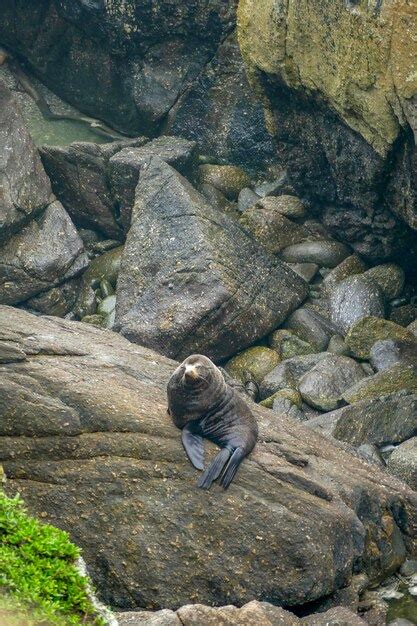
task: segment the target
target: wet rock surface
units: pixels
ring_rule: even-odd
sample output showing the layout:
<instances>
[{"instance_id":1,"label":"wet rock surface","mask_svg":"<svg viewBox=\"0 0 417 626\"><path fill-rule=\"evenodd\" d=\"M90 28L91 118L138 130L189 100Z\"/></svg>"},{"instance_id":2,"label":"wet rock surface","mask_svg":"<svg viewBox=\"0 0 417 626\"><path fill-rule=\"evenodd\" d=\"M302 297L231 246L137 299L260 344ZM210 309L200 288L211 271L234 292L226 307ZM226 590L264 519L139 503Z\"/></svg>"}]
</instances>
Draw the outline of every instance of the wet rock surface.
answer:
<instances>
[{"instance_id":1,"label":"wet rock surface","mask_svg":"<svg viewBox=\"0 0 417 626\"><path fill-rule=\"evenodd\" d=\"M335 425L334 436L339 439L357 445L364 443L373 443L378 445L399 443L414 436L417 426L417 397L415 393L403 390L399 392L376 398L362 400L350 406L345 407L333 413L323 416L324 420L332 421Z\"/></svg>"},{"instance_id":2,"label":"wet rock surface","mask_svg":"<svg viewBox=\"0 0 417 626\"><path fill-rule=\"evenodd\" d=\"M55 201L46 208L42 214L34 219L0 248L0 302L7 304L19 303L40 292L45 291L59 283L72 278L86 268L88 261L84 251L83 243L67 213L59 202Z\"/></svg>"},{"instance_id":3,"label":"wet rock surface","mask_svg":"<svg viewBox=\"0 0 417 626\"><path fill-rule=\"evenodd\" d=\"M394 449L389 458L387 465L388 471L399 478L403 480L413 489L417 492L417 436L414 436L398 446Z\"/></svg>"},{"instance_id":4,"label":"wet rock surface","mask_svg":"<svg viewBox=\"0 0 417 626\"><path fill-rule=\"evenodd\" d=\"M317 364L299 380L298 386L303 400L312 406L325 411L330 411L339 407L343 402L342 396L344 391L357 382L366 377L362 367L352 359L347 356L328 356Z\"/></svg>"},{"instance_id":5,"label":"wet rock surface","mask_svg":"<svg viewBox=\"0 0 417 626\"><path fill-rule=\"evenodd\" d=\"M415 127L415 95L414 64L407 61L415 46L411 34L414 30L412 12L403 4L370 6L342 3L328 7L325 2L318 2L312 10L309 2L290 2L277 6L270 0L245 0L239 4L238 34L241 48L254 89L261 93L268 118L277 143L277 151L280 161L289 168L292 184L300 191L319 202L323 209L323 219L336 235L351 243L357 252L375 260L387 258L397 251L408 249L407 237L416 238L400 224L403 219L415 230L415 145L412 131ZM395 81L390 80L392 62L399 72ZM389 103L395 100L402 105L392 107ZM396 27L399 14L402 21L402 27ZM351 89L352 79L357 87Z\"/></svg>"},{"instance_id":6,"label":"wet rock surface","mask_svg":"<svg viewBox=\"0 0 417 626\"><path fill-rule=\"evenodd\" d=\"M224 358L249 345L281 323L306 295L305 281L278 261L273 259L238 227L235 221L213 210L196 190L171 167L155 157L142 174L136 192L137 201L134 210L132 225L125 244L117 287L116 326L130 340L154 348L171 357L182 358L194 351L203 352L217 359ZM256 327L247 322L257 318Z\"/></svg>"},{"instance_id":7,"label":"wet rock surface","mask_svg":"<svg viewBox=\"0 0 417 626\"><path fill-rule=\"evenodd\" d=\"M6 409L0 457L8 477L8 492L20 491L31 511L70 532L72 539L82 547L94 581L104 600L118 607L174 608L193 602L242 605L258 594L288 606L315 599L349 583L354 562L372 577L391 567L392 541L410 542L417 509L413 492L399 482L376 469L370 477L369 465L353 456L342 444L332 443L291 420L252 405L262 431L259 443L228 492L203 492L195 488L196 473L183 454L179 434L166 414L165 385L176 363L107 331L56 318L42 318L8 307L1 307L1 345L14 346L19 359L11 358L1 366L2 398ZM368 506L362 507L356 495L365 490ZM193 519L184 523L184 506ZM252 555L249 570L247 563L248 545ZM372 540L372 550L365 541L366 532ZM310 541L299 541L300 530ZM213 550L220 540L224 550ZM18 423L14 416L18 408L21 417ZM219 584L214 588L210 583L215 577ZM145 562L148 575L141 576ZM192 583L197 577L201 582L197 587ZM302 571L296 564L302 559Z\"/></svg>"},{"instance_id":8,"label":"wet rock surface","mask_svg":"<svg viewBox=\"0 0 417 626\"><path fill-rule=\"evenodd\" d=\"M364 317L370 316L383 318L385 313L385 303L384 294L379 285L364 274L346 278L335 286L332 290L329 296L331 320L337 329L341 334L345 335L353 324Z\"/></svg>"},{"instance_id":9,"label":"wet rock surface","mask_svg":"<svg viewBox=\"0 0 417 626\"><path fill-rule=\"evenodd\" d=\"M134 147L140 146L146 142L146 138L136 138L138 139L115 142L108 144L96 144L84 142L73 143L68 146L42 146L41 153L43 163L50 178L54 192L67 210L77 226L95 229L110 238L120 239L122 234L120 226L117 222L117 214L114 196L109 179L109 159L116 153L130 145Z\"/></svg>"},{"instance_id":10,"label":"wet rock surface","mask_svg":"<svg viewBox=\"0 0 417 626\"><path fill-rule=\"evenodd\" d=\"M192 174L196 152L196 143L179 138L161 136L141 147L124 148L109 159L109 176L114 197L118 204L121 222L126 230L129 229L133 204L135 200L135 191L143 166L153 157L158 157L184 175Z\"/></svg>"},{"instance_id":11,"label":"wet rock surface","mask_svg":"<svg viewBox=\"0 0 417 626\"><path fill-rule=\"evenodd\" d=\"M49 180L45 173L38 153L27 130L14 96L6 86L4 82L0 80L0 144L1 148L0 165L0 241L8 238L11 232L15 232L23 225L49 205L52 193Z\"/></svg>"}]
</instances>

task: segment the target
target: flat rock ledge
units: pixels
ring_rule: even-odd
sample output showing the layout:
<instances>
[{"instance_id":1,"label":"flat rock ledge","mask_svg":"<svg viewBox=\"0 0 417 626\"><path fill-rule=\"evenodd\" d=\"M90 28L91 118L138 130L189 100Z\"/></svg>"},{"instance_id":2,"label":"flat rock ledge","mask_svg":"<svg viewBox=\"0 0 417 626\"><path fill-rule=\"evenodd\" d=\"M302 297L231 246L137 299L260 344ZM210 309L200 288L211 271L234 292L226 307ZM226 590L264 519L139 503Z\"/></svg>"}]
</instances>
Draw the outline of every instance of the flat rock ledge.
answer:
<instances>
[{"instance_id":1,"label":"flat rock ledge","mask_svg":"<svg viewBox=\"0 0 417 626\"><path fill-rule=\"evenodd\" d=\"M374 581L394 571L416 546L417 495L406 485L358 457L346 443L332 441L294 421L253 405L260 428L260 441L227 493L216 486L208 493L196 489L197 472L187 461L177 431L166 414L166 383L176 363L107 330L57 318L37 317L13 307L0 306L0 460L8 477L7 488L10 493L21 492L32 514L70 532L72 539L81 546L92 578L104 602L121 609L175 610L189 603L242 606L255 599L287 607L308 603L349 585L352 575L364 572Z\"/></svg>"}]
</instances>

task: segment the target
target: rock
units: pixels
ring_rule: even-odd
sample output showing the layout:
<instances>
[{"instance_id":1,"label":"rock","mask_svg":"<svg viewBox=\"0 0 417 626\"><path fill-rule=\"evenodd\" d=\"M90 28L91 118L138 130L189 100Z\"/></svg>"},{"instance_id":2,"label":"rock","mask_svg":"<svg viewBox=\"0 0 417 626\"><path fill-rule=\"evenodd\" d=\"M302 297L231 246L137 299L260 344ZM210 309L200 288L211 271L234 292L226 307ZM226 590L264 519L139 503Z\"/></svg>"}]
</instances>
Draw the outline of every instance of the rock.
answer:
<instances>
[{"instance_id":1,"label":"rock","mask_svg":"<svg viewBox=\"0 0 417 626\"><path fill-rule=\"evenodd\" d=\"M26 59L42 81L62 97L86 113L100 119L130 135L143 133L156 134L179 98L200 75L216 53L220 44L233 29L235 21L235 5L216 0L212 1L209 8L198 0L194 0L173 9L165 4L140 4L131 11L131 6L116 3L96 4L82 0L75 5L60 1L57 6L53 1L45 0L41 11L39 6L16 6L7 2L0 30L0 38L6 47ZM20 22L19 36L12 36L13 26Z\"/></svg>"},{"instance_id":2,"label":"rock","mask_svg":"<svg viewBox=\"0 0 417 626\"><path fill-rule=\"evenodd\" d=\"M250 186L251 182L249 175L241 168L231 165L223 165L205 164L200 166L198 176L200 184L211 184L222 192L225 196L231 200L237 199L240 192L243 188Z\"/></svg>"},{"instance_id":3,"label":"rock","mask_svg":"<svg viewBox=\"0 0 417 626\"><path fill-rule=\"evenodd\" d=\"M311 308L304 307L298 309L286 320L285 325L288 329L292 330L304 340L314 346L315 349L320 350L326 349L332 335L334 335L337 331L336 327L325 317Z\"/></svg>"},{"instance_id":4,"label":"rock","mask_svg":"<svg viewBox=\"0 0 417 626\"><path fill-rule=\"evenodd\" d=\"M397 446L390 456L387 463L387 468L389 472L403 480L413 489L417 492L417 436L415 436ZM417 430L417 417L416 419L416 432Z\"/></svg>"},{"instance_id":5,"label":"rock","mask_svg":"<svg viewBox=\"0 0 417 626\"><path fill-rule=\"evenodd\" d=\"M270 626L274 624L285 626L296 626L302 622L291 613L281 608L265 602L252 601L240 608L231 605L217 608L198 604L192 604L181 607L177 612L181 623L185 626L216 626L220 625L229 626L241 624L243 625L256 624L260 626Z\"/></svg>"},{"instance_id":6,"label":"rock","mask_svg":"<svg viewBox=\"0 0 417 626\"><path fill-rule=\"evenodd\" d=\"M235 379L244 382L245 378L245 374L249 372L254 378L255 382L259 383L280 361L280 357L276 351L263 346L254 346L241 352L228 361L225 367L226 371Z\"/></svg>"},{"instance_id":7,"label":"rock","mask_svg":"<svg viewBox=\"0 0 417 626\"><path fill-rule=\"evenodd\" d=\"M229 217L212 209L198 192L179 174L160 159L153 158L141 176L136 193L137 200L132 225L125 245L117 287L116 326L130 340L145 345L172 357L182 358L193 352L202 352L215 359L223 359L250 345L279 325L306 296L306 285L295 273L268 255Z\"/></svg>"},{"instance_id":8,"label":"rock","mask_svg":"<svg viewBox=\"0 0 417 626\"><path fill-rule=\"evenodd\" d=\"M400 574L408 578L412 576L417 573L417 560L413 559L407 559L402 565L400 569Z\"/></svg>"},{"instance_id":9,"label":"rock","mask_svg":"<svg viewBox=\"0 0 417 626\"><path fill-rule=\"evenodd\" d=\"M99 328L106 328L108 327L107 316L99 314L91 314L83 317L81 321L84 323L90 324Z\"/></svg>"},{"instance_id":10,"label":"rock","mask_svg":"<svg viewBox=\"0 0 417 626\"><path fill-rule=\"evenodd\" d=\"M306 421L306 417L304 411L299 409L290 399L283 397L276 397L273 402L272 407L273 413L301 422Z\"/></svg>"},{"instance_id":11,"label":"rock","mask_svg":"<svg viewBox=\"0 0 417 626\"><path fill-rule=\"evenodd\" d=\"M71 220L63 207L59 202L55 201L47 207L43 213L34 219L17 234L13 236L0 248L0 302L10 304L21 302L60 283L67 281L81 272L88 265L88 260L84 251L83 244Z\"/></svg>"},{"instance_id":12,"label":"rock","mask_svg":"<svg viewBox=\"0 0 417 626\"><path fill-rule=\"evenodd\" d=\"M349 357L333 355L322 360L313 367L310 371L303 375L298 384L299 390L304 401L316 408L326 411L330 411L339 407L343 404L342 396L343 392L365 377L365 373L359 364Z\"/></svg>"},{"instance_id":13,"label":"rock","mask_svg":"<svg viewBox=\"0 0 417 626\"><path fill-rule=\"evenodd\" d=\"M386 464L384 459L378 447L374 444L365 443L360 445L357 449L358 453L362 455L368 461L377 465L381 468L384 468Z\"/></svg>"},{"instance_id":14,"label":"rock","mask_svg":"<svg viewBox=\"0 0 417 626\"><path fill-rule=\"evenodd\" d=\"M295 263L314 263L322 267L326 267L333 268L340 264L350 253L349 249L342 243L335 241L305 241L305 242L292 245L282 251L281 258L285 261Z\"/></svg>"},{"instance_id":15,"label":"rock","mask_svg":"<svg viewBox=\"0 0 417 626\"><path fill-rule=\"evenodd\" d=\"M74 310L75 315L80 319L88 315L94 314L96 310L96 301L93 287L95 288L104 280L108 281L114 290L116 286L119 272L123 246L119 246L101 255L93 260L90 264L87 271L84 273L80 290Z\"/></svg>"},{"instance_id":16,"label":"rock","mask_svg":"<svg viewBox=\"0 0 417 626\"><path fill-rule=\"evenodd\" d=\"M261 197L264 198L270 196L278 196L282 194L287 192L290 185L287 171L279 168L274 179L270 179L265 181L258 184L254 187L255 192Z\"/></svg>"},{"instance_id":17,"label":"rock","mask_svg":"<svg viewBox=\"0 0 417 626\"><path fill-rule=\"evenodd\" d=\"M313 279L317 272L319 268L317 264L311 263L286 263L290 268L302 277L305 281L309 283Z\"/></svg>"},{"instance_id":18,"label":"rock","mask_svg":"<svg viewBox=\"0 0 417 626\"><path fill-rule=\"evenodd\" d=\"M153 157L158 157L185 175L192 174L196 159L196 152L197 146L195 142L176 137L161 136L141 147L135 148L126 148L116 153L109 161L109 174L112 190L119 207L121 222L127 232L130 225L132 208L135 200L135 191L143 166Z\"/></svg>"},{"instance_id":19,"label":"rock","mask_svg":"<svg viewBox=\"0 0 417 626\"><path fill-rule=\"evenodd\" d=\"M370 361L375 370L380 371L389 368L398 363L408 364L417 363L417 341L408 342L391 340L380 340L373 345L370 351Z\"/></svg>"},{"instance_id":20,"label":"rock","mask_svg":"<svg viewBox=\"0 0 417 626\"><path fill-rule=\"evenodd\" d=\"M271 161L275 161L275 149L272 138L266 127L262 104L249 86L243 61L240 53L235 30L220 44L216 56L206 65L198 79L184 93L170 112L167 121L167 132L198 142L203 154L214 155L228 163L232 163L248 169L248 171L265 171Z\"/></svg>"},{"instance_id":21,"label":"rock","mask_svg":"<svg viewBox=\"0 0 417 626\"><path fill-rule=\"evenodd\" d=\"M241 214L247 209L255 204L259 200L259 196L253 191L249 188L244 188L239 192L238 201L238 210Z\"/></svg>"},{"instance_id":22,"label":"rock","mask_svg":"<svg viewBox=\"0 0 417 626\"><path fill-rule=\"evenodd\" d=\"M387 299L393 299L399 297L403 291L405 280L405 274L403 269L399 266L393 263L386 263L388 264L378 265L373 267L365 272L365 276L369 277L380 286Z\"/></svg>"},{"instance_id":23,"label":"rock","mask_svg":"<svg viewBox=\"0 0 417 626\"><path fill-rule=\"evenodd\" d=\"M142 146L147 140L144 136L136 139L104 144L89 143L85 142L73 143L68 146L43 146L40 151L45 168L51 180L54 193L62 203L77 226L98 230L107 237L119 239L123 236L116 219L116 209L108 178L108 160L116 153L130 145L133 147Z\"/></svg>"},{"instance_id":24,"label":"rock","mask_svg":"<svg viewBox=\"0 0 417 626\"><path fill-rule=\"evenodd\" d=\"M238 7L238 33L241 49L254 87L264 102L267 118L278 145L280 163L288 167L294 187L329 209L328 220L340 237L348 238L358 250L380 258L387 258L399 245L399 220L390 219L389 210L394 211L412 227L416 227L415 210L416 184L414 175L416 156L413 133L416 129L416 82L414 78L415 65L408 60L415 57L415 49L413 15L408 6L401 3L374 6L345 3L332 4L330 9L325 2L316 3L312 10L309 1L283 3L278 6L271 0L244 0ZM387 186L388 194L381 196ZM352 46L352 32L356 35ZM390 78L395 73L395 82Z\"/></svg>"},{"instance_id":25,"label":"rock","mask_svg":"<svg viewBox=\"0 0 417 626\"><path fill-rule=\"evenodd\" d=\"M413 435L415 431L417 422L417 395L406 391L402 391L385 396L362 400L351 406L347 406L325 416L336 424L333 433L334 437L356 446L366 443L373 444L380 446L389 443L400 443Z\"/></svg>"},{"instance_id":26,"label":"rock","mask_svg":"<svg viewBox=\"0 0 417 626\"><path fill-rule=\"evenodd\" d=\"M295 356L312 353L314 350L313 346L307 342L301 339L291 331L286 329L278 329L271 334L269 338L269 344L271 348L277 352L281 360L284 360Z\"/></svg>"},{"instance_id":27,"label":"rock","mask_svg":"<svg viewBox=\"0 0 417 626\"><path fill-rule=\"evenodd\" d=\"M361 319L351 326L346 336L345 340L352 353L357 357L365 359L369 357L372 346L378 341L387 339L391 340L406 341L414 341L415 337L410 331L390 321L371 316Z\"/></svg>"},{"instance_id":28,"label":"rock","mask_svg":"<svg viewBox=\"0 0 417 626\"><path fill-rule=\"evenodd\" d=\"M348 332L351 326L363 318L371 316L383 318L385 314L385 304L383 292L377 283L363 275L349 277L337 284L331 291L329 299L330 307L331 320L340 333L344 335Z\"/></svg>"},{"instance_id":29,"label":"rock","mask_svg":"<svg viewBox=\"0 0 417 626\"><path fill-rule=\"evenodd\" d=\"M309 418L306 426L311 429L316 431L321 434L328 437L333 437L334 432L338 419L338 414L342 409L339 410L325 413Z\"/></svg>"},{"instance_id":30,"label":"rock","mask_svg":"<svg viewBox=\"0 0 417 626\"><path fill-rule=\"evenodd\" d=\"M115 318L116 295L109 295L100 302L97 307L97 314L102 316L105 320L106 324L106 328L112 328L114 324ZM85 321L85 318L82 319Z\"/></svg>"},{"instance_id":31,"label":"rock","mask_svg":"<svg viewBox=\"0 0 417 626\"><path fill-rule=\"evenodd\" d=\"M300 393L296 390L292 388L284 388L276 392L272 395L265 399L260 402L260 405L268 408L272 408L276 400L280 400L284 399L289 400L291 404L295 405L300 409L302 405L302 399Z\"/></svg>"},{"instance_id":32,"label":"rock","mask_svg":"<svg viewBox=\"0 0 417 626\"><path fill-rule=\"evenodd\" d=\"M273 208L267 208L261 204L257 203L245 211L240 218L241 225L270 253L276 254L281 250L286 247L304 240L308 237L309 233L304 227L293 222L278 212Z\"/></svg>"},{"instance_id":33,"label":"rock","mask_svg":"<svg viewBox=\"0 0 417 626\"><path fill-rule=\"evenodd\" d=\"M360 618L357 614L346 607L340 606L338 607L334 607L323 613L316 613L307 617L301 618L300 623L304 626L364 626L368 623Z\"/></svg>"},{"instance_id":34,"label":"rock","mask_svg":"<svg viewBox=\"0 0 417 626\"><path fill-rule=\"evenodd\" d=\"M287 388L297 389L299 379L306 373L314 367L318 362L327 357L329 353L324 352L314 354L302 355L288 359L276 366L260 383L260 393L261 399L265 399L282 389Z\"/></svg>"},{"instance_id":35,"label":"rock","mask_svg":"<svg viewBox=\"0 0 417 626\"><path fill-rule=\"evenodd\" d=\"M10 90L0 80L0 240L4 240L24 225L33 217L43 211L53 199L49 180L45 173L38 153L26 128L15 98Z\"/></svg>"},{"instance_id":36,"label":"rock","mask_svg":"<svg viewBox=\"0 0 417 626\"><path fill-rule=\"evenodd\" d=\"M53 315L59 317L64 317L74 306L80 289L81 281L80 276L73 279L38 295L34 296L25 302L25 306L44 315Z\"/></svg>"},{"instance_id":37,"label":"rock","mask_svg":"<svg viewBox=\"0 0 417 626\"><path fill-rule=\"evenodd\" d=\"M409 539L417 519L416 499L410 489L376 468L371 475L348 449L305 429L303 425L252 404L260 429L259 442L250 458L244 462L229 492L196 490L197 473L184 454L179 433L166 414L166 384L177 364L112 332L69 320L38 317L7 307L0 307L1 341L11 342L26 354L27 360L0 366L2 429L8 435L0 438L0 460L8 477L6 488L10 494L20 492L32 514L42 514L42 519L70 532L72 540L81 547L95 585L103 601L119 608L175 609L190 602L221 606L228 602L240 606L268 590L268 597L288 607L311 602L349 584L353 571L382 579L392 549L393 533ZM358 495L366 493L366 506ZM207 453L211 455L214 447L207 444Z\"/></svg>"},{"instance_id":38,"label":"rock","mask_svg":"<svg viewBox=\"0 0 417 626\"><path fill-rule=\"evenodd\" d=\"M246 626L253 624L260 626L298 626L302 624L309 626L341 626L362 625L366 623L354 613L345 607L335 607L324 613L319 613L300 619L292 613L270 603L253 600L240 608L230 605L219 607L213 607L200 604L189 604L180 608L175 612L167 609L154 612L148 611L136 611L117 613L117 619L120 626L141 626L145 624L149 626L207 626L233 626L237 625Z\"/></svg>"},{"instance_id":39,"label":"rock","mask_svg":"<svg viewBox=\"0 0 417 626\"><path fill-rule=\"evenodd\" d=\"M265 209L265 211L274 212L278 213L291 219L297 219L305 217L306 213L306 208L302 201L296 196L285 194L281 195L275 196L267 196L257 202L258 207Z\"/></svg>"},{"instance_id":40,"label":"rock","mask_svg":"<svg viewBox=\"0 0 417 626\"><path fill-rule=\"evenodd\" d=\"M344 392L343 397L349 404L354 404L361 400L370 399L388 394L405 389L409 391L417 391L417 365L407 365L402 363L398 363L393 366L363 380L355 384Z\"/></svg>"},{"instance_id":41,"label":"rock","mask_svg":"<svg viewBox=\"0 0 417 626\"><path fill-rule=\"evenodd\" d=\"M366 264L356 255L354 254L347 257L338 265L331 270L324 279L323 284L324 287L328 293L339 283L351 276L364 273L366 269Z\"/></svg>"},{"instance_id":42,"label":"rock","mask_svg":"<svg viewBox=\"0 0 417 626\"><path fill-rule=\"evenodd\" d=\"M330 340L327 349L328 352L342 356L350 356L350 351L345 342L342 336L338 335L333 335Z\"/></svg>"},{"instance_id":43,"label":"rock","mask_svg":"<svg viewBox=\"0 0 417 626\"><path fill-rule=\"evenodd\" d=\"M229 201L223 193L213 186L208 184L204 184L200 186L200 192L216 210L228 212L231 216L233 213L235 217L238 217L238 214L233 203Z\"/></svg>"},{"instance_id":44,"label":"rock","mask_svg":"<svg viewBox=\"0 0 417 626\"><path fill-rule=\"evenodd\" d=\"M135 611L121 612L116 614L117 620L119 626L181 626L182 623L174 611L164 609L156 612L148 611Z\"/></svg>"},{"instance_id":45,"label":"rock","mask_svg":"<svg viewBox=\"0 0 417 626\"><path fill-rule=\"evenodd\" d=\"M417 315L417 309L415 305L407 304L402 306L396 307L391 309L389 316L389 320L401 326L406 327L416 319Z\"/></svg>"}]
</instances>

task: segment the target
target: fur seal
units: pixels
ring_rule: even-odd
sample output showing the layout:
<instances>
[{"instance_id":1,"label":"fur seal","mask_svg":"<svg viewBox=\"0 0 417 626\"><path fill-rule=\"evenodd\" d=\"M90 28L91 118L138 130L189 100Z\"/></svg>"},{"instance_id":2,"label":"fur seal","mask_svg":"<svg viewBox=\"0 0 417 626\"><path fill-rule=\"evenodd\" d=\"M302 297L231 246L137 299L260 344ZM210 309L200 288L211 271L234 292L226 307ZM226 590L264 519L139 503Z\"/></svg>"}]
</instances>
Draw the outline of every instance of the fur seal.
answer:
<instances>
[{"instance_id":1,"label":"fur seal","mask_svg":"<svg viewBox=\"0 0 417 626\"><path fill-rule=\"evenodd\" d=\"M203 438L207 438L217 444L221 449L203 473L198 483L199 488L209 489L214 481L221 475L220 484L226 489L232 481L241 462L253 449L257 441L258 427L254 416L244 401L225 381L221 372L211 360L203 355L195 354L184 360L171 376L167 386L168 404L168 411L175 425L182 430L182 443L191 462L197 469L204 470L204 455Z\"/></svg>"}]
</instances>

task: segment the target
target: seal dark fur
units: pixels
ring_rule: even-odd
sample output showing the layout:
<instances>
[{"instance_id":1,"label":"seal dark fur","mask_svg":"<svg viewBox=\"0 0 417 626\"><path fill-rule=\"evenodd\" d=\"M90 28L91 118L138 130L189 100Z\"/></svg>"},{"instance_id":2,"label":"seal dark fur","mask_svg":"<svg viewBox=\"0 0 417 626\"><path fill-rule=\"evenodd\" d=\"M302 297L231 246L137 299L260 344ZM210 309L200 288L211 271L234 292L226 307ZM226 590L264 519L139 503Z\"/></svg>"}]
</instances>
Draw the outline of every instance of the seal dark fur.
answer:
<instances>
[{"instance_id":1,"label":"seal dark fur","mask_svg":"<svg viewBox=\"0 0 417 626\"><path fill-rule=\"evenodd\" d=\"M199 488L209 489L212 483L221 475L220 484L226 489L232 481L241 462L253 449L257 441L258 429L254 416L244 401L225 381L220 371L211 360L202 355L191 355L175 371L169 381L167 389L168 399L168 410L176 426L182 430L182 441L189 459L197 469L204 470L204 455L203 438L207 438L217 444L222 449L203 473L198 483Z\"/></svg>"}]
</instances>

